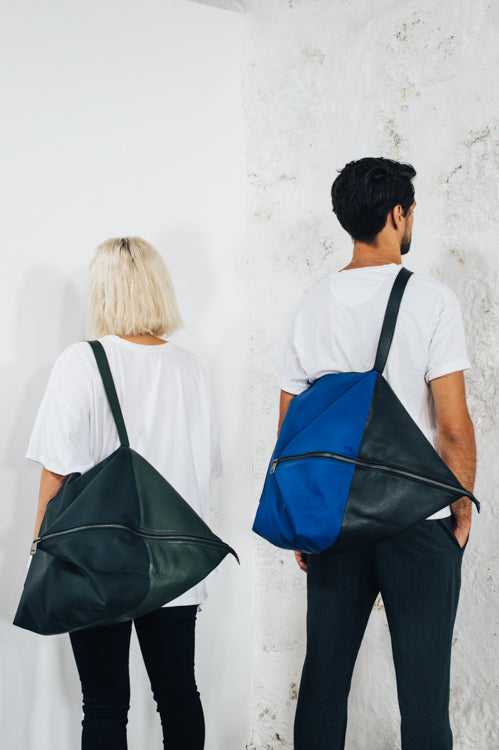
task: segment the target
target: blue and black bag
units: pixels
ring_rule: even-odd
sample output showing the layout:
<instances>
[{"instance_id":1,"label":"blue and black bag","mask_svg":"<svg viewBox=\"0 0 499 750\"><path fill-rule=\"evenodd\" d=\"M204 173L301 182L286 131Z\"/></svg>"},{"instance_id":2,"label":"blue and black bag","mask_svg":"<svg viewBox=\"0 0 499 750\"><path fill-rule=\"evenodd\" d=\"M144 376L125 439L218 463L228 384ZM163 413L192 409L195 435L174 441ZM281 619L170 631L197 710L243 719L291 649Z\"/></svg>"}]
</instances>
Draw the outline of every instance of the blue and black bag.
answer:
<instances>
[{"instance_id":1,"label":"blue and black bag","mask_svg":"<svg viewBox=\"0 0 499 750\"><path fill-rule=\"evenodd\" d=\"M390 349L402 297L412 272L402 268L394 282L386 310L373 369L363 373L351 372L325 375L291 401L271 459L253 528L255 532L278 547L317 554L331 547L337 551L379 542L430 516L463 496L469 497L480 510L477 499L462 486L406 410L382 375Z\"/></svg>"}]
</instances>

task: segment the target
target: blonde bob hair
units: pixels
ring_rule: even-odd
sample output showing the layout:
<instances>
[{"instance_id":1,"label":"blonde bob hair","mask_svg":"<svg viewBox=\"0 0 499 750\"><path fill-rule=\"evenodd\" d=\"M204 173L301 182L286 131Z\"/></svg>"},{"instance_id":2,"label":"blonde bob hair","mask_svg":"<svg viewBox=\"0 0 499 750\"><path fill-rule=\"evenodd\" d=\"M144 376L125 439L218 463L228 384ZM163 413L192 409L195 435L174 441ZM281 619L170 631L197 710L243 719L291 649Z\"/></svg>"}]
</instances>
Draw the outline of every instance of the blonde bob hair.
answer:
<instances>
[{"instance_id":1,"label":"blonde bob hair","mask_svg":"<svg viewBox=\"0 0 499 750\"><path fill-rule=\"evenodd\" d=\"M157 336L169 336L182 325L175 294L169 273L163 260L154 247L140 237L110 238L98 246L90 265L90 285L88 321L92 334L98 337L109 334L125 336L135 336L148 333Z\"/></svg>"}]
</instances>

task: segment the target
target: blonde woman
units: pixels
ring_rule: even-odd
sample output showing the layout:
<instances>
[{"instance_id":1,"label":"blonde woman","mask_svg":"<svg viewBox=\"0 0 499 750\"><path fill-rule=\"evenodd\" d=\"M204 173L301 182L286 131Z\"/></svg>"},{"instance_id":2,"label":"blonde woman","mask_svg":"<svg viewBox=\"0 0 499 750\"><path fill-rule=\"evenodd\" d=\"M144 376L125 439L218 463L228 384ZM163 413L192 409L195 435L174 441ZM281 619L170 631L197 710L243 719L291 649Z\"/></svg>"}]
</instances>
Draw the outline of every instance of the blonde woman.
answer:
<instances>
[{"instance_id":1,"label":"blonde woman","mask_svg":"<svg viewBox=\"0 0 499 750\"><path fill-rule=\"evenodd\" d=\"M182 324L169 274L158 252L142 238L109 239L98 247L90 267L89 328L101 341L109 361L131 445L159 471L207 522L210 508L210 481L221 475L221 462L208 385L202 368L195 356L165 339ZM43 464L35 532L36 539L47 504L72 472L83 473L112 453L120 445L92 350L86 342L79 342L64 350L54 365L32 434L27 457ZM194 674L194 634L197 609L207 595L203 581L168 605L133 621L161 719L165 746L170 750L201 750L204 745L204 719ZM128 670L129 646L132 622L74 632L70 637L83 691L82 750L123 750L127 747L126 727L130 693Z\"/></svg>"}]
</instances>

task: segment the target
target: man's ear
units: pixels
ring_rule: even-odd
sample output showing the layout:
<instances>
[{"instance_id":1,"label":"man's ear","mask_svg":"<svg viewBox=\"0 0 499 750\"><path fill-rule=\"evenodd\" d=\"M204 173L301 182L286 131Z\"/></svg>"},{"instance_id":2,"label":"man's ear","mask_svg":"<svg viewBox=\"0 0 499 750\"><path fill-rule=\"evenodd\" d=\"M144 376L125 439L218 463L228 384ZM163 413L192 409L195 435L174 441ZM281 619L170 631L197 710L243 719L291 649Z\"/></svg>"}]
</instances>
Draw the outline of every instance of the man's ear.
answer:
<instances>
[{"instance_id":1,"label":"man's ear","mask_svg":"<svg viewBox=\"0 0 499 750\"><path fill-rule=\"evenodd\" d=\"M402 206L400 205L395 205L391 210L388 215L387 220L395 230L398 230L402 225L405 219Z\"/></svg>"}]
</instances>

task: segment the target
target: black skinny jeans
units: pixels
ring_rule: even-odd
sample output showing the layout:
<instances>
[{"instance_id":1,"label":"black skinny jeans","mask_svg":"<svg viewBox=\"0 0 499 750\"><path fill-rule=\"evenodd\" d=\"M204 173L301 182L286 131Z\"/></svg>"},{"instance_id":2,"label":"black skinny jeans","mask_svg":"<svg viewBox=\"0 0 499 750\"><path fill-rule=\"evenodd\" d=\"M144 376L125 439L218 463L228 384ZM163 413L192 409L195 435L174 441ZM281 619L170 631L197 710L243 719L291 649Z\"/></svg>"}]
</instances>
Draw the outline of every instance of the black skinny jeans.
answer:
<instances>
[{"instance_id":1,"label":"black skinny jeans","mask_svg":"<svg viewBox=\"0 0 499 750\"><path fill-rule=\"evenodd\" d=\"M164 747L168 750L201 750L204 746L204 717L194 674L194 637L197 606L189 606L162 608L133 621L162 724ZM130 697L129 670L129 648L132 622L128 621L120 624L78 631L69 634L82 686L84 718L82 724L82 750L127 750L126 728Z\"/></svg>"}]
</instances>

